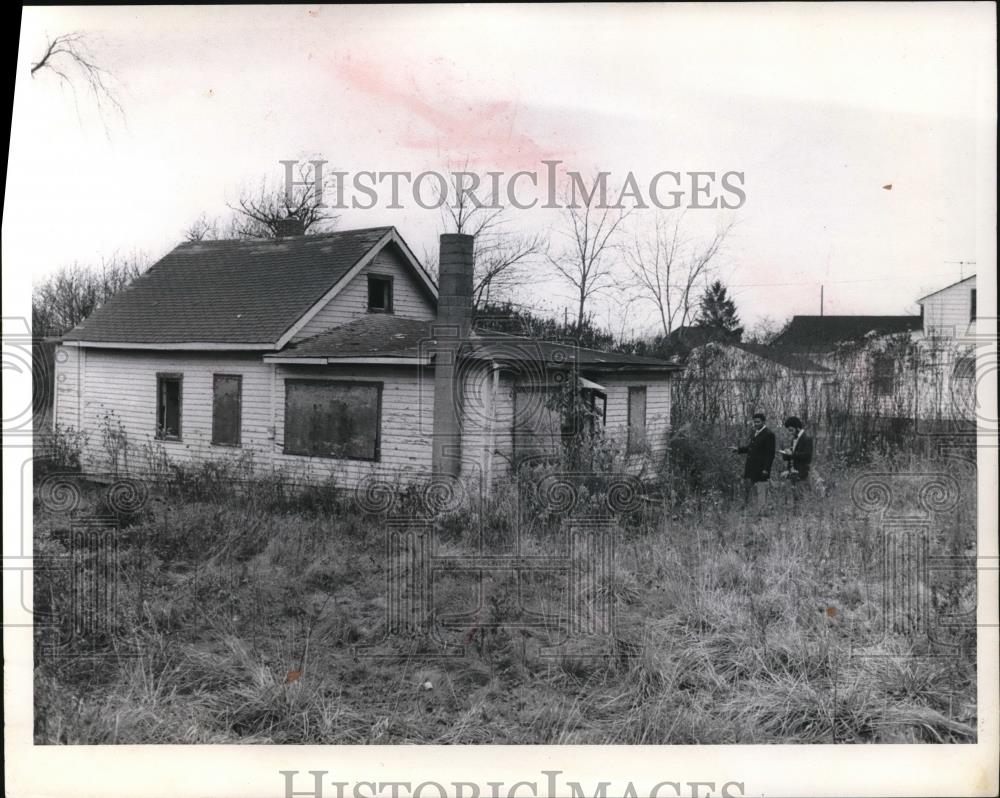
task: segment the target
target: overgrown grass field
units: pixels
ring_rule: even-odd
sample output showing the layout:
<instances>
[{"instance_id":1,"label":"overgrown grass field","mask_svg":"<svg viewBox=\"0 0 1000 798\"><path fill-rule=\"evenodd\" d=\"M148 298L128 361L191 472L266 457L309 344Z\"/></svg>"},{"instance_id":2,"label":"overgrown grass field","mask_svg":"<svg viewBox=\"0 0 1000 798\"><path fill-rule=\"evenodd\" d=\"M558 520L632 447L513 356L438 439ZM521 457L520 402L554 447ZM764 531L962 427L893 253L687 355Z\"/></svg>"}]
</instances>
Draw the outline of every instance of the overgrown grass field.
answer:
<instances>
[{"instance_id":1,"label":"overgrown grass field","mask_svg":"<svg viewBox=\"0 0 1000 798\"><path fill-rule=\"evenodd\" d=\"M957 508L929 515L929 550L959 558L975 554L975 467L960 461L899 458L828 473L824 488L796 508L778 484L763 517L720 491L704 490L614 518L615 564L597 581L574 586L555 576L483 571L481 607L475 574L458 571L436 575L431 606L437 616L468 611L469 624L432 637L390 633L386 626L389 559L386 513L363 512L355 499L327 485L296 492L276 474L236 491L218 471L174 469L132 513L109 507L107 487L78 477L59 477L72 502L36 474L35 555L56 563L71 555L74 528L93 513L117 516L117 610L107 629L73 630L75 583L68 568L36 570L34 592L37 617L53 619L36 630L35 733L37 743L460 743L627 744L973 742L976 738L975 626L932 623L975 610L975 570L917 573L916 594L925 599L933 628L891 600L894 576L884 568L881 515L857 505L850 488L862 473L948 472L961 486ZM517 534L523 555L564 552L561 520L529 506L515 483L491 497L436 516L429 539L435 554L456 555L508 550ZM578 635L552 656L543 651L561 632L524 625L533 612L563 613L567 589L577 590L574 612L591 612L600 599L612 602L616 620L609 634ZM98 551L76 551L83 582L99 567ZM458 655L443 656L442 635Z\"/></svg>"}]
</instances>

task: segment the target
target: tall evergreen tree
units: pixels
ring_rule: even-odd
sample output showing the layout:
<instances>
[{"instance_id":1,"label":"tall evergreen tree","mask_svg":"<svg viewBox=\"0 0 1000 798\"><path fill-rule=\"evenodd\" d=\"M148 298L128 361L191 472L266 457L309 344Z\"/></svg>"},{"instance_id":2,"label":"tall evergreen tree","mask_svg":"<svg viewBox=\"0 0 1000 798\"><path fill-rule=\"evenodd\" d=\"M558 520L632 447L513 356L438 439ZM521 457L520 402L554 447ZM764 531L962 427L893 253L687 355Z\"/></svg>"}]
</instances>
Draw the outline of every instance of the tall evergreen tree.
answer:
<instances>
[{"instance_id":1,"label":"tall evergreen tree","mask_svg":"<svg viewBox=\"0 0 1000 798\"><path fill-rule=\"evenodd\" d=\"M715 280L706 290L700 300L699 309L696 325L720 330L727 336L738 340L742 337L743 329L740 323L735 304L729 296L726 288L721 281Z\"/></svg>"}]
</instances>

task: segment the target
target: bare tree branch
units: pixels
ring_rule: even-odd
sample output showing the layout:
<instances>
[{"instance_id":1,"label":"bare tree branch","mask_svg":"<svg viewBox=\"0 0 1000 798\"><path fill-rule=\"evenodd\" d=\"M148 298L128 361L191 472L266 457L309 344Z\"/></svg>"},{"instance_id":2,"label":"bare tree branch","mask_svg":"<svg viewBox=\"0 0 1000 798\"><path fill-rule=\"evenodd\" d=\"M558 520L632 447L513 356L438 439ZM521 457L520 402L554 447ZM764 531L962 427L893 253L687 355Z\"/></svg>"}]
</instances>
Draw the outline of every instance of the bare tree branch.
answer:
<instances>
[{"instance_id":1,"label":"bare tree branch","mask_svg":"<svg viewBox=\"0 0 1000 798\"><path fill-rule=\"evenodd\" d=\"M227 206L235 213L233 227L238 238L274 238L279 236L281 224L284 220L293 219L300 223L304 233L324 232L332 228L339 217L331 212L323 200L335 186L335 179L331 177L324 178L320 186L313 180L307 164L300 164L299 169L299 179L292 187L284 186L275 189L265 178L255 190L245 190L235 204Z\"/></svg>"},{"instance_id":2,"label":"bare tree branch","mask_svg":"<svg viewBox=\"0 0 1000 798\"><path fill-rule=\"evenodd\" d=\"M456 190L454 200L441 203L441 226L443 231L474 235L474 273L473 296L475 307L481 308L490 303L509 301L516 289L524 283L524 269L544 253L545 248L542 236L519 234L511 231L506 206L478 203L470 192ZM436 264L436 254L429 259L432 270Z\"/></svg>"},{"instance_id":3,"label":"bare tree branch","mask_svg":"<svg viewBox=\"0 0 1000 798\"><path fill-rule=\"evenodd\" d=\"M287 219L300 222L302 233L309 234L328 232L334 228L339 216L331 212L324 200L336 185L334 178L324 178L319 187L313 181L307 164L299 166L299 179L291 186L276 187L265 178L254 188L244 188L235 203L226 203L231 212L228 218L211 218L203 213L183 231L183 236L188 242L227 239L268 239L280 237Z\"/></svg>"},{"instance_id":4,"label":"bare tree branch","mask_svg":"<svg viewBox=\"0 0 1000 798\"><path fill-rule=\"evenodd\" d=\"M97 63L89 51L87 37L84 33L74 32L57 36L49 41L45 51L40 59L32 64L30 72L32 78L41 73L48 71L56 75L62 85L68 85L73 92L75 104L77 83L82 83L93 95L98 110L107 131L107 124L103 113L109 108L124 118L124 109L118 97L113 75Z\"/></svg>"},{"instance_id":5,"label":"bare tree branch","mask_svg":"<svg viewBox=\"0 0 1000 798\"><path fill-rule=\"evenodd\" d=\"M571 201L563 201L564 230L556 231L570 240L563 251L547 258L556 274L572 286L578 302L577 324L582 325L586 319L587 302L596 294L607 290L613 284L611 254L617 247L617 235L620 227L631 212L609 206L597 207L598 191L588 198L586 205L581 206Z\"/></svg>"},{"instance_id":6,"label":"bare tree branch","mask_svg":"<svg viewBox=\"0 0 1000 798\"><path fill-rule=\"evenodd\" d=\"M713 269L713 263L735 222L727 222L720 226L708 241L697 242L685 237L682 233L684 214L657 215L652 231L636 232L630 245L625 248L625 259L635 284L635 298L655 308L664 336L692 320L693 309L697 303L696 288L707 280Z\"/></svg>"}]
</instances>

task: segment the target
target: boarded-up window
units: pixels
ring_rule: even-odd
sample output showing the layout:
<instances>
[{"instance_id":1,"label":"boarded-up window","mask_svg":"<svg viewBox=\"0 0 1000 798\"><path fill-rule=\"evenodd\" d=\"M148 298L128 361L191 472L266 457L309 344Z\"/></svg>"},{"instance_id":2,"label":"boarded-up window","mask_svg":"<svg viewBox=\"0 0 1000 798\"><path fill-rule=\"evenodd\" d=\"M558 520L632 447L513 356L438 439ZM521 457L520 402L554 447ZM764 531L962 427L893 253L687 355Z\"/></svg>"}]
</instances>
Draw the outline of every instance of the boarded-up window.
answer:
<instances>
[{"instance_id":1,"label":"boarded-up window","mask_svg":"<svg viewBox=\"0 0 1000 798\"><path fill-rule=\"evenodd\" d=\"M170 440L180 440L181 432L182 376L174 374L157 374L157 399L156 438Z\"/></svg>"},{"instance_id":2,"label":"boarded-up window","mask_svg":"<svg viewBox=\"0 0 1000 798\"><path fill-rule=\"evenodd\" d=\"M218 445L239 446L241 441L241 376L237 375L215 374L213 382L213 412L212 443Z\"/></svg>"},{"instance_id":3,"label":"boarded-up window","mask_svg":"<svg viewBox=\"0 0 1000 798\"><path fill-rule=\"evenodd\" d=\"M627 448L630 453L638 451L644 448L646 444L646 386L629 386L628 391L628 441Z\"/></svg>"},{"instance_id":4,"label":"boarded-up window","mask_svg":"<svg viewBox=\"0 0 1000 798\"><path fill-rule=\"evenodd\" d=\"M381 383L310 380L286 380L284 450L285 454L291 454L361 460L378 460L380 441Z\"/></svg>"},{"instance_id":5,"label":"boarded-up window","mask_svg":"<svg viewBox=\"0 0 1000 798\"><path fill-rule=\"evenodd\" d=\"M871 365L871 381L873 393L877 396L892 396L895 392L895 360L889 353L876 353L872 356Z\"/></svg>"},{"instance_id":6,"label":"boarded-up window","mask_svg":"<svg viewBox=\"0 0 1000 798\"><path fill-rule=\"evenodd\" d=\"M368 310L371 312L382 312L391 313L393 309L392 304L392 290L393 282L391 277L375 275L368 275Z\"/></svg>"}]
</instances>

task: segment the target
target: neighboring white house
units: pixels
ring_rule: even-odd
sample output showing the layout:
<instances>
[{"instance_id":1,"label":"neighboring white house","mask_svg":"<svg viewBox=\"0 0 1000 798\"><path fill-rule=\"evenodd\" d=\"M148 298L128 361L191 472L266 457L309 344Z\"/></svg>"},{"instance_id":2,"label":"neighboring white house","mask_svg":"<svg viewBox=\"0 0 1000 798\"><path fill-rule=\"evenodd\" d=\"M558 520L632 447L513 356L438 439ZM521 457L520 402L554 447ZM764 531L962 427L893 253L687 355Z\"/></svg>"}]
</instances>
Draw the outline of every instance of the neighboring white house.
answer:
<instances>
[{"instance_id":1,"label":"neighboring white house","mask_svg":"<svg viewBox=\"0 0 1000 798\"><path fill-rule=\"evenodd\" d=\"M972 275L918 299L923 323L921 347L927 354L929 368L924 380L929 388L920 394L923 401L920 416L927 417L933 415L947 419L973 421L976 417L976 329L977 305L976 276Z\"/></svg>"},{"instance_id":2,"label":"neighboring white house","mask_svg":"<svg viewBox=\"0 0 1000 798\"><path fill-rule=\"evenodd\" d=\"M388 227L258 241L210 241L181 244L60 340L56 353L55 424L87 434L83 468L89 472L153 472L162 461L196 462L223 459L287 468L309 481L333 477L349 488L370 476L419 481L437 471L488 482L520 458L523 441L535 442L551 414L542 398L556 385L577 385L610 437L622 440L629 471L664 455L670 412L670 375L680 367L654 359L596 352L572 346L477 332L471 328L472 249L470 236L442 236L441 293L394 228Z\"/></svg>"},{"instance_id":3,"label":"neighboring white house","mask_svg":"<svg viewBox=\"0 0 1000 798\"><path fill-rule=\"evenodd\" d=\"M968 339L975 331L975 323L977 311L976 276L973 275L929 294L917 300L921 308L922 328L924 336L942 338L957 342Z\"/></svg>"},{"instance_id":4,"label":"neighboring white house","mask_svg":"<svg viewBox=\"0 0 1000 798\"><path fill-rule=\"evenodd\" d=\"M809 358L836 373L836 385L830 386L829 406L847 408L846 412L923 421L968 422L975 412L975 357L976 279L974 275L916 300L921 308L920 316L796 316L771 346Z\"/></svg>"}]
</instances>

